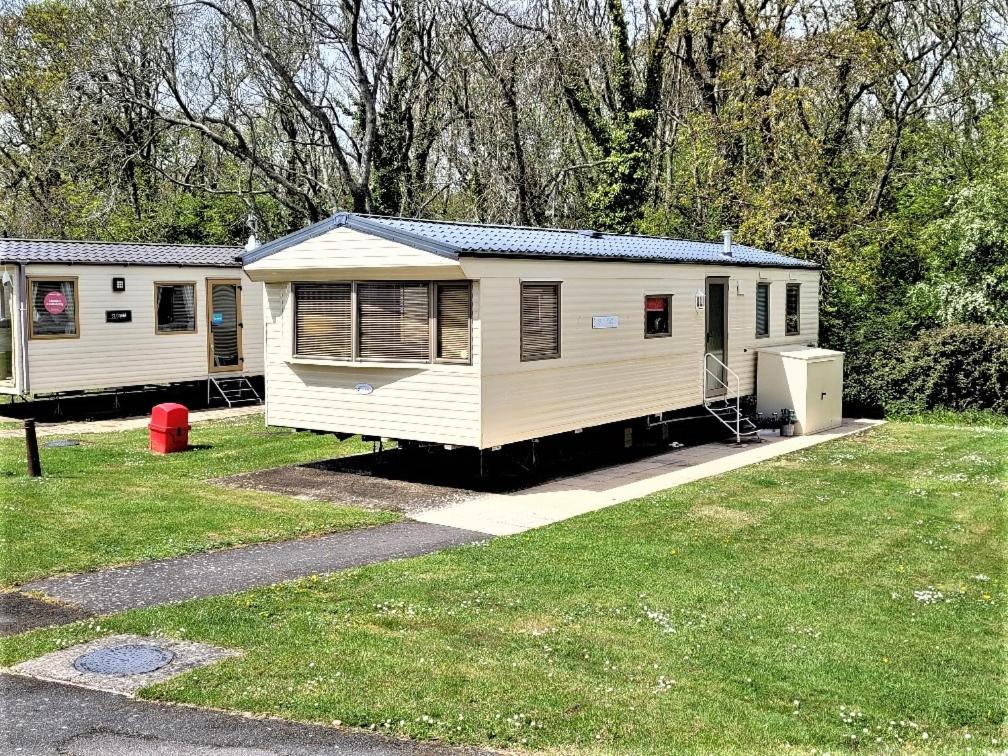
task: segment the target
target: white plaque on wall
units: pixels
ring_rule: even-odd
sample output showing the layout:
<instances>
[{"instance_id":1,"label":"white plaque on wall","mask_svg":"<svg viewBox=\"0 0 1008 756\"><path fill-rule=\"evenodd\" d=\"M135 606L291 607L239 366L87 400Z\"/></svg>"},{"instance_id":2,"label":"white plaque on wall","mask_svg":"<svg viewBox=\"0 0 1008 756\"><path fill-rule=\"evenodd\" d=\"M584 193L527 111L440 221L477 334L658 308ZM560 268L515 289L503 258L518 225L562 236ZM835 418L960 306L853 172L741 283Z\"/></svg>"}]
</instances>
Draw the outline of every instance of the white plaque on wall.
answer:
<instances>
[{"instance_id":1,"label":"white plaque on wall","mask_svg":"<svg viewBox=\"0 0 1008 756\"><path fill-rule=\"evenodd\" d=\"M614 315L592 316L592 329L603 329L618 328L619 324L618 316Z\"/></svg>"}]
</instances>

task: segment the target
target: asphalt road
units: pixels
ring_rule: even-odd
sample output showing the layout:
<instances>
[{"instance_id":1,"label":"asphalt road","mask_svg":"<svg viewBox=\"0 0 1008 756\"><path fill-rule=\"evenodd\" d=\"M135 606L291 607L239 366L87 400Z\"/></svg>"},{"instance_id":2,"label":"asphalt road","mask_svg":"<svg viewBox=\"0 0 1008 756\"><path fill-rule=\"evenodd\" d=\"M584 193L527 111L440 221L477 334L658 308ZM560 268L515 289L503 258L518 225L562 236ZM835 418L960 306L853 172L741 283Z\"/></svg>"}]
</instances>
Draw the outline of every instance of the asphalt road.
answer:
<instances>
[{"instance_id":1,"label":"asphalt road","mask_svg":"<svg viewBox=\"0 0 1008 756\"><path fill-rule=\"evenodd\" d=\"M367 733L265 719L257 719L187 707L147 702L103 692L0 673L0 750L4 754L23 754L27 756L317 756L429 756L475 754L479 752L390 739Z\"/></svg>"}]
</instances>

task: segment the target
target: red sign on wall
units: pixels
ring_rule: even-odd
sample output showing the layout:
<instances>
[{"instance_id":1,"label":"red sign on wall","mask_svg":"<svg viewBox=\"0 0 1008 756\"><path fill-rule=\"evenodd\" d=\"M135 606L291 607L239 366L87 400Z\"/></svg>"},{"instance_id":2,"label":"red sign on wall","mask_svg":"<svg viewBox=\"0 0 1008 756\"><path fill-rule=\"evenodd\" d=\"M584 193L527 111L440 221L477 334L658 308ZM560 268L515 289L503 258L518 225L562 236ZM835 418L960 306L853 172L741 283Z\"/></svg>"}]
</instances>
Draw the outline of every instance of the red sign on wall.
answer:
<instances>
[{"instance_id":1,"label":"red sign on wall","mask_svg":"<svg viewBox=\"0 0 1008 756\"><path fill-rule=\"evenodd\" d=\"M43 305L47 312L51 314L56 315L63 313L66 309L67 301L64 295L60 292L56 291L52 291L45 295L43 301Z\"/></svg>"}]
</instances>

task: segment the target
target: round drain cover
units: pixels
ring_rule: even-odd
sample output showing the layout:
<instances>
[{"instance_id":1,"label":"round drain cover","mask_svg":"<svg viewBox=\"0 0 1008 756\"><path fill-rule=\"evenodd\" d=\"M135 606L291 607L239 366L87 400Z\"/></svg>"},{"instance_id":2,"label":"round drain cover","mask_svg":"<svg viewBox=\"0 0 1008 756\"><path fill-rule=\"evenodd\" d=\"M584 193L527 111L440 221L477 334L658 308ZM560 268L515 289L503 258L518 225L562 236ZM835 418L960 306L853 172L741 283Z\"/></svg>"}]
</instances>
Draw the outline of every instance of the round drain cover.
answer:
<instances>
[{"instance_id":1,"label":"round drain cover","mask_svg":"<svg viewBox=\"0 0 1008 756\"><path fill-rule=\"evenodd\" d=\"M175 657L173 652L152 645L136 644L129 644L110 648L96 650L80 656L73 664L78 671L113 676L123 676L150 673L167 665Z\"/></svg>"}]
</instances>

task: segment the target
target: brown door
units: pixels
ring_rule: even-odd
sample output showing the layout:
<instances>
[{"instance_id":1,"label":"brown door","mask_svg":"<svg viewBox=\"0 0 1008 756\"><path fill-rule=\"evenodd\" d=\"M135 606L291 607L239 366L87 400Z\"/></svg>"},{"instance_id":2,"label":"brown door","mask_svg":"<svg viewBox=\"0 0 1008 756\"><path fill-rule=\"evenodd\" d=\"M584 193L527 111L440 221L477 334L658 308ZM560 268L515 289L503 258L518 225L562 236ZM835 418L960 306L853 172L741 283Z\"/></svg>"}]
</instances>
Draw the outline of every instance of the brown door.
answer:
<instances>
[{"instance_id":1,"label":"brown door","mask_svg":"<svg viewBox=\"0 0 1008 756\"><path fill-rule=\"evenodd\" d=\"M241 306L241 283L239 279L207 279L208 352L208 368L210 372L239 372L243 369Z\"/></svg>"}]
</instances>

